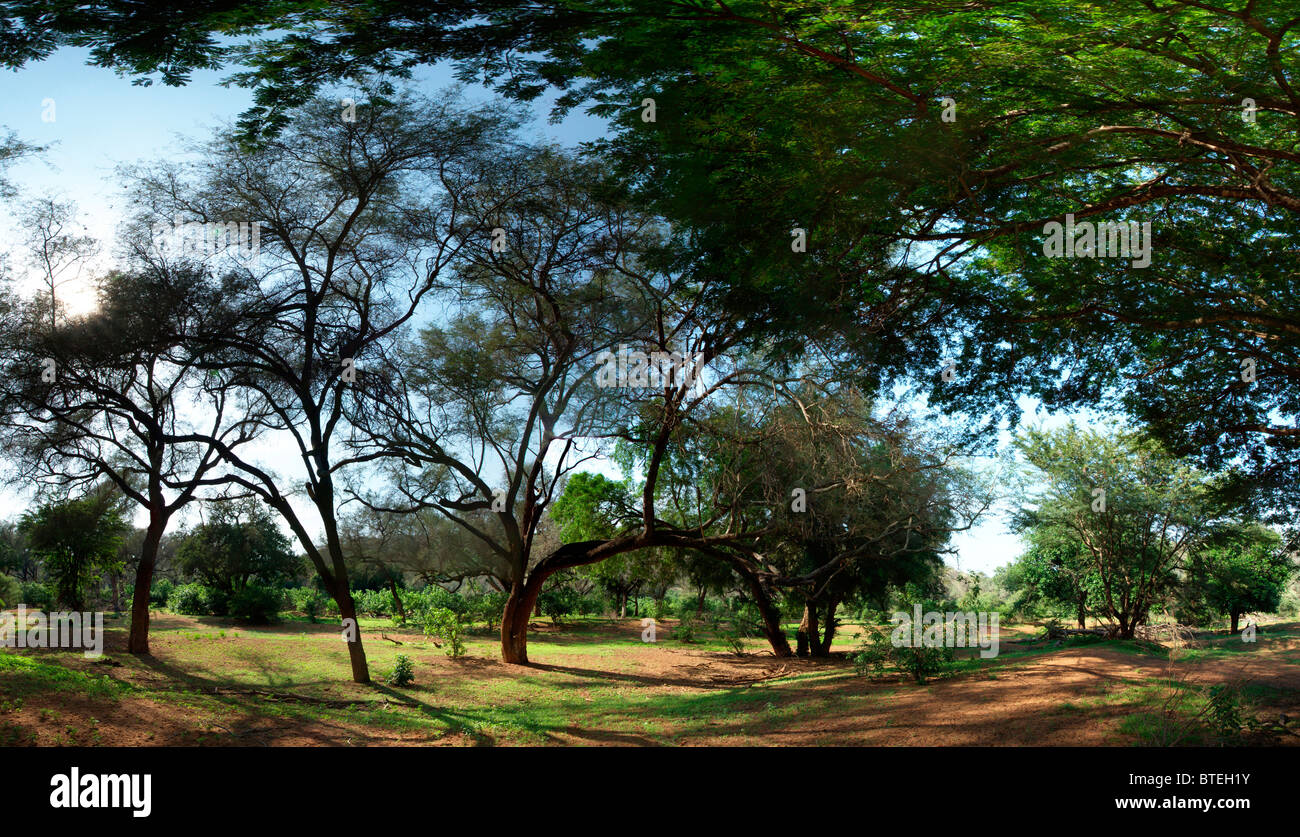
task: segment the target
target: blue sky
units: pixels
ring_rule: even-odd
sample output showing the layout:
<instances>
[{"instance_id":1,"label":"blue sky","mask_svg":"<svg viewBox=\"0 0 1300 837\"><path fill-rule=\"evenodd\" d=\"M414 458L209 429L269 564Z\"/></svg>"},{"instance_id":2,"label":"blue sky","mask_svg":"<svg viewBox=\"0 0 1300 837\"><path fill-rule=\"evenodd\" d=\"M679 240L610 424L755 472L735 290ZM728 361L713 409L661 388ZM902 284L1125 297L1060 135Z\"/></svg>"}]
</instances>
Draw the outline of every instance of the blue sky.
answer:
<instances>
[{"instance_id":1,"label":"blue sky","mask_svg":"<svg viewBox=\"0 0 1300 837\"><path fill-rule=\"evenodd\" d=\"M40 159L21 162L10 170L9 177L24 197L45 192L76 201L87 232L106 243L101 263L109 261L124 194L113 173L116 166L178 155L185 140L207 137L218 126L233 119L251 104L250 92L218 85L225 73L199 72L186 87L138 86L110 71L85 65L86 50L64 49L45 60L18 71L0 72L0 125L15 132L26 142L52 146ZM1005 529L1005 504L972 531L956 535L953 544L958 553L949 561L962 569L988 572L1015 557L1021 548L1018 539ZM556 126L546 122L550 99L535 102L536 118L529 135L570 145L602 135L602 121L577 112ZM434 92L455 83L449 67L441 66L418 70L414 83L424 91ZM13 517L26 507L24 499L12 491L0 490L0 519ZM92 304L89 290L69 297L74 309ZM11 223L0 234L0 249L8 250L13 244ZM490 97L483 88L467 87L466 94L475 99ZM11 220L14 206L0 207Z\"/></svg>"}]
</instances>

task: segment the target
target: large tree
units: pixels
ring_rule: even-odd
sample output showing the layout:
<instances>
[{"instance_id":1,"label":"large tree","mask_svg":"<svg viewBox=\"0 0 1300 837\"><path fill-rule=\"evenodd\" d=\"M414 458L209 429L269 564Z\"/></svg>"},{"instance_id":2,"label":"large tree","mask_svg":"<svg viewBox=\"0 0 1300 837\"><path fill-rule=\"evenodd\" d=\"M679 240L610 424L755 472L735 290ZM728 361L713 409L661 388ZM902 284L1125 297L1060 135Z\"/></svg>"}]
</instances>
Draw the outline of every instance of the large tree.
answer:
<instances>
[{"instance_id":1,"label":"large tree","mask_svg":"<svg viewBox=\"0 0 1300 837\"><path fill-rule=\"evenodd\" d=\"M1206 540L1213 527L1232 514L1214 479L1164 450L1158 443L1135 432L1112 428L1084 429L1072 423L1057 430L1027 429L1016 439L1016 448L1032 469L1025 500L1017 519L1017 527L1053 542L1082 546L1078 553L1061 556L1072 573L1086 566L1085 576L1092 576L1089 608L1112 623L1120 637L1129 639L1176 584L1176 572Z\"/></svg>"},{"instance_id":2,"label":"large tree","mask_svg":"<svg viewBox=\"0 0 1300 837\"><path fill-rule=\"evenodd\" d=\"M84 317L60 320L46 319L54 309L42 295L20 305L2 333L4 374L0 389L0 441L11 456L13 482L65 492L107 480L149 517L135 567L135 585L128 650L132 653L149 653L149 597L159 545L174 515L197 498L200 488L218 481L219 449L233 451L255 438L259 427L257 405L212 387L184 346L185 339L212 327L213 290L201 272L157 265L141 271L113 272L100 281L99 308ZM179 439L189 433L201 433L203 438Z\"/></svg>"},{"instance_id":3,"label":"large tree","mask_svg":"<svg viewBox=\"0 0 1300 837\"><path fill-rule=\"evenodd\" d=\"M733 304L786 324L836 304L864 263L875 266L866 288L917 314L937 307L960 355L962 376L934 393L952 405L1015 409L1009 393L1031 390L1054 404L1095 401L1109 391L1181 453L1197 453L1208 467L1239 459L1269 486L1273 505L1291 503L1300 434L1293 425L1300 369L1291 248L1300 202L1300 96L1292 68L1300 27L1291 0L1241 2L1085 0L883 2L584 0L473 0L334 6L303 2L206 4L179 12L159 2L9 3L5 61L16 67L68 42L91 47L95 63L180 84L192 68L237 64L257 100L244 125L252 135L283 125L287 110L333 79L374 71L396 73L446 58L520 99L557 89L561 109L588 103L614 128L601 147L621 159L663 214L708 232L712 264L721 276L736 261L770 266L721 286ZM1151 222L1155 245L1151 267L1042 257L1044 224L1071 214L1083 220ZM914 334L912 352L884 358L932 373L947 347L938 327ZM897 294L879 277L898 244L922 271L910 273ZM792 261L782 239L791 225L808 228L810 258Z\"/></svg>"},{"instance_id":4,"label":"large tree","mask_svg":"<svg viewBox=\"0 0 1300 837\"><path fill-rule=\"evenodd\" d=\"M1191 556L1186 573L1187 581L1192 596L1200 600L1212 611L1228 616L1232 633L1238 632L1240 616L1247 613L1276 611L1280 604L1282 592L1296 571L1295 563L1283 545L1283 539L1274 531L1255 522L1231 524L1214 533L1205 545Z\"/></svg>"},{"instance_id":5,"label":"large tree","mask_svg":"<svg viewBox=\"0 0 1300 837\"><path fill-rule=\"evenodd\" d=\"M97 592L97 586L105 572L111 572L116 561L119 544L127 527L121 515L122 497L108 484L102 484L82 497L46 503L23 517L20 525L34 554L54 582L58 601L73 611L84 611L89 597Z\"/></svg>"},{"instance_id":6,"label":"large tree","mask_svg":"<svg viewBox=\"0 0 1300 837\"><path fill-rule=\"evenodd\" d=\"M391 398L395 391L378 371L444 272L466 247L488 247L488 239L466 241L459 217L463 200L476 186L468 173L508 144L509 116L494 107L471 108L450 94L437 102L378 91L351 113L329 99L314 100L295 113L294 121L276 141L250 150L223 133L205 147L194 164L148 166L131 172L142 228L167 230L177 217L186 225L259 224L257 242L240 262L226 259L219 283L222 322L184 342L196 365L213 376L211 387L263 406L257 423L294 452L301 466L298 478L289 483L262 459L246 455L204 433L177 434L177 440L213 445L228 468L223 481L261 499L279 513L296 536L343 618L353 677L362 684L370 680L339 529L339 474L374 458L350 445L353 406ZM147 264L175 256L166 245L138 252ZM291 501L305 489L308 516ZM320 525L320 543L308 527Z\"/></svg>"}]
</instances>

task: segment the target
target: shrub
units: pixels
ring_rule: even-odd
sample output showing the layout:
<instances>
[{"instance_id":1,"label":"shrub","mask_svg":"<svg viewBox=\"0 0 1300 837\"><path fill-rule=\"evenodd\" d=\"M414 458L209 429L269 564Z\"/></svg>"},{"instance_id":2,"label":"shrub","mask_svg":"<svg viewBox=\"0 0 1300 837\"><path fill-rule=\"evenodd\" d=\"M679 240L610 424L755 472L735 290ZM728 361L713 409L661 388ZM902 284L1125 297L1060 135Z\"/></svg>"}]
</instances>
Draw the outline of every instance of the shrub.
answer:
<instances>
[{"instance_id":1,"label":"shrub","mask_svg":"<svg viewBox=\"0 0 1300 837\"><path fill-rule=\"evenodd\" d=\"M54 590L47 585L36 582L25 582L20 584L19 600L30 608L47 611L53 608L55 601Z\"/></svg>"},{"instance_id":2,"label":"shrub","mask_svg":"<svg viewBox=\"0 0 1300 837\"><path fill-rule=\"evenodd\" d=\"M286 591L286 597L294 610L301 612L314 624L324 609L325 603L325 598L319 591L309 587L300 587Z\"/></svg>"},{"instance_id":3,"label":"shrub","mask_svg":"<svg viewBox=\"0 0 1300 837\"><path fill-rule=\"evenodd\" d=\"M557 587L542 592L539 597L539 602L544 613L556 624L562 623L563 618L574 613L580 596L573 589L566 587Z\"/></svg>"},{"instance_id":4,"label":"shrub","mask_svg":"<svg viewBox=\"0 0 1300 837\"><path fill-rule=\"evenodd\" d=\"M852 657L859 674L880 676L888 666L910 676L918 683L924 683L926 678L943 670L956 658L952 648L941 646L898 647L893 644L890 631L877 627L869 627L866 632L860 650Z\"/></svg>"},{"instance_id":5,"label":"shrub","mask_svg":"<svg viewBox=\"0 0 1300 837\"><path fill-rule=\"evenodd\" d=\"M450 657L457 658L465 655L465 623L462 616L449 608L435 607L421 612L420 619L426 635Z\"/></svg>"},{"instance_id":6,"label":"shrub","mask_svg":"<svg viewBox=\"0 0 1300 837\"><path fill-rule=\"evenodd\" d=\"M578 615L587 616L600 616L607 612L609 608L607 600L602 596L594 594L588 594L577 598L574 604L574 610Z\"/></svg>"},{"instance_id":7,"label":"shrub","mask_svg":"<svg viewBox=\"0 0 1300 837\"><path fill-rule=\"evenodd\" d=\"M209 610L213 615L223 617L229 615L230 611L230 595L223 590L211 587L207 587L207 601Z\"/></svg>"},{"instance_id":8,"label":"shrub","mask_svg":"<svg viewBox=\"0 0 1300 837\"><path fill-rule=\"evenodd\" d=\"M437 585L430 585L418 591L408 591L404 598L404 603L408 612L415 613L436 608L445 608L463 616L469 609L469 603L465 597L447 590Z\"/></svg>"},{"instance_id":9,"label":"shrub","mask_svg":"<svg viewBox=\"0 0 1300 837\"><path fill-rule=\"evenodd\" d=\"M353 593L355 605L358 612L363 615L390 617L396 610L395 602L391 590L360 590Z\"/></svg>"},{"instance_id":10,"label":"shrub","mask_svg":"<svg viewBox=\"0 0 1300 837\"><path fill-rule=\"evenodd\" d=\"M266 624L277 620L285 598L283 590L254 583L249 583L229 600L229 616L255 624Z\"/></svg>"},{"instance_id":11,"label":"shrub","mask_svg":"<svg viewBox=\"0 0 1300 837\"><path fill-rule=\"evenodd\" d=\"M153 580L150 590L150 604L159 608L166 607L171 594L177 585L170 579L162 578Z\"/></svg>"},{"instance_id":12,"label":"shrub","mask_svg":"<svg viewBox=\"0 0 1300 837\"><path fill-rule=\"evenodd\" d=\"M414 683L414 668L412 660L406 655L402 654L398 654L395 661L395 665L387 680L390 685L398 687L404 687Z\"/></svg>"},{"instance_id":13,"label":"shrub","mask_svg":"<svg viewBox=\"0 0 1300 837\"><path fill-rule=\"evenodd\" d=\"M167 601L167 609L175 613L185 615L206 615L210 612L209 601L209 589L195 582L175 587Z\"/></svg>"},{"instance_id":14,"label":"shrub","mask_svg":"<svg viewBox=\"0 0 1300 837\"><path fill-rule=\"evenodd\" d=\"M504 609L505 603L508 597L506 593L497 591L492 591L466 597L468 608L467 615L475 621L480 621L486 623L488 631L492 631L499 621Z\"/></svg>"},{"instance_id":15,"label":"shrub","mask_svg":"<svg viewBox=\"0 0 1300 837\"><path fill-rule=\"evenodd\" d=\"M17 580L7 575L0 574L0 607L6 607L11 608L20 603L22 588Z\"/></svg>"},{"instance_id":16,"label":"shrub","mask_svg":"<svg viewBox=\"0 0 1300 837\"><path fill-rule=\"evenodd\" d=\"M716 632L719 638L721 638L734 655L744 655L744 642L745 632L734 626L724 625L720 624Z\"/></svg>"},{"instance_id":17,"label":"shrub","mask_svg":"<svg viewBox=\"0 0 1300 837\"><path fill-rule=\"evenodd\" d=\"M690 643L695 641L697 624L694 618L682 618L673 633L673 637L678 641L684 643Z\"/></svg>"}]
</instances>

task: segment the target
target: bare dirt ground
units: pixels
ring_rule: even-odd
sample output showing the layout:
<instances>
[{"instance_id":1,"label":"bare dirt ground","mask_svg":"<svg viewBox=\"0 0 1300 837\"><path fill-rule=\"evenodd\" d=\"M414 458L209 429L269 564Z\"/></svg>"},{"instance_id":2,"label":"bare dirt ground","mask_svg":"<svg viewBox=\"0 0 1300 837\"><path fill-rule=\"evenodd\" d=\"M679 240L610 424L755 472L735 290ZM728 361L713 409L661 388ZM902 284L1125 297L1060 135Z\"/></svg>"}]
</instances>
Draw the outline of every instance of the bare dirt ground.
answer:
<instances>
[{"instance_id":1,"label":"bare dirt ground","mask_svg":"<svg viewBox=\"0 0 1300 837\"><path fill-rule=\"evenodd\" d=\"M6 707L6 679L0 671L0 744L136 746L305 746L526 744L597 745L868 745L881 746L1058 745L1109 746L1141 743L1119 728L1127 716L1156 709L1171 677L1195 684L1248 683L1261 695L1252 708L1263 714L1300 716L1300 640L1278 638L1252 652L1172 664L1158 656L1142 656L1102 644L991 659L977 669L920 684L898 679L870 680L857 676L846 660L780 660L756 646L744 656L672 643L602 646L606 634L622 636L624 625L587 639L540 630L532 667L520 668L490 658L490 639L469 658L453 661L434 649L416 649L418 635L388 630L387 635L405 644L400 649L367 635L370 649L408 650L420 671L415 688L364 688L331 676L276 685L204 675L218 667L204 658L193 662L195 642L160 632L152 657L141 662L122 653L120 636L111 635L106 657L97 663L62 654L60 665L105 676L134 688L112 697L62 688L27 692ZM266 640L242 637L226 646L240 648L242 662ZM1290 735L1273 743L1300 745L1300 736ZM375 723L376 716L397 718L401 723ZM278 671L256 657L274 680Z\"/></svg>"}]
</instances>

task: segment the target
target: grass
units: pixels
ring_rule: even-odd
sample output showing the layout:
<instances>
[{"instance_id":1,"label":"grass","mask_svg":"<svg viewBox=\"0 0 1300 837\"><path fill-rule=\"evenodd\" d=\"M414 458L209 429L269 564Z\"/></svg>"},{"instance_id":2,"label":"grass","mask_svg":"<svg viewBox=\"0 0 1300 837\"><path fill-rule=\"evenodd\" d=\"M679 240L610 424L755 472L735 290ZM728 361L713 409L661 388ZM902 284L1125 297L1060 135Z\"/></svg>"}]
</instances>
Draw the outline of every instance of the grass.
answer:
<instances>
[{"instance_id":1,"label":"grass","mask_svg":"<svg viewBox=\"0 0 1300 837\"><path fill-rule=\"evenodd\" d=\"M496 637L485 632L467 637L467 658L452 660L417 632L382 619L361 619L374 686L352 684L346 648L335 626L291 620L276 626L248 627L222 619L156 615L151 659L111 652L125 640L126 620L106 620L110 652L101 662L45 650L0 651L0 744L229 743L380 743L541 744L834 743L843 729L882 731L895 736L917 727L916 711L983 689L1014 688L1042 658L1072 647L1004 647L998 659L963 658L922 687L903 680L873 681L857 676L848 662L776 661L761 640L748 639L744 657L730 653L722 639L705 635L695 643L676 642L667 623L653 645L641 642L639 620L573 619L558 627L540 619L530 640L531 669L500 665ZM1119 743L1152 740L1160 707L1172 686L1160 665L1151 664L1123 682L1093 681L1040 715L1113 726ZM1204 661L1245 653L1260 654L1295 635L1281 630L1242 651L1222 642L1199 650ZM1111 641L1087 645L1145 664L1158 660L1145 645ZM382 683L401 653L415 660L415 683L400 689ZM1255 702L1287 702L1294 693L1259 684L1247 693ZM1203 698L1190 692L1178 711L1192 714L1203 707ZM1283 667L1293 660L1274 654Z\"/></svg>"}]
</instances>

